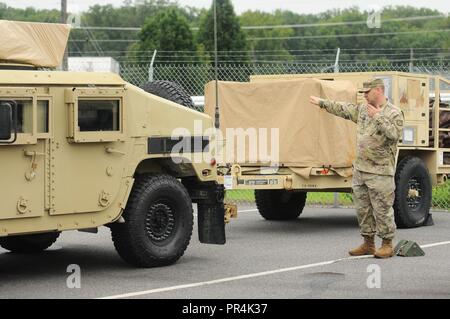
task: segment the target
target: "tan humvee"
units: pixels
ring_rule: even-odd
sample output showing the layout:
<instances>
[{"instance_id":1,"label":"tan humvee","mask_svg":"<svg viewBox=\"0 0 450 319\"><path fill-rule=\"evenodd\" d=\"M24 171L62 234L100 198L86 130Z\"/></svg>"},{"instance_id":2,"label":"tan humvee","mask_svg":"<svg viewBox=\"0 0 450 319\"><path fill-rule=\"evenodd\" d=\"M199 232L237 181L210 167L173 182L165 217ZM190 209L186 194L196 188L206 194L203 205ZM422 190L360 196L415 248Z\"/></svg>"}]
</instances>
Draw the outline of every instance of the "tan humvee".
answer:
<instances>
[{"instance_id":1,"label":"tan humvee","mask_svg":"<svg viewBox=\"0 0 450 319\"><path fill-rule=\"evenodd\" d=\"M208 145L214 138L213 133L202 133L214 126L210 117L188 108L193 102L180 87L170 82L154 82L145 87L151 94L122 80L119 76L108 73L87 73L43 71L16 59L0 65L0 246L14 252L26 253L46 249L55 241L61 231L72 230L94 231L100 226L105 225L111 228L114 245L122 258L133 265L144 267L172 264L182 256L189 243L193 227L192 202L198 202L199 237L202 242L220 244L225 242L224 223L223 190L216 183L217 177L215 161ZM59 25L47 25L46 36L54 30ZM178 144L183 146L180 152L171 152Z\"/></svg>"},{"instance_id":2,"label":"tan humvee","mask_svg":"<svg viewBox=\"0 0 450 319\"><path fill-rule=\"evenodd\" d=\"M363 82L375 78L382 78L386 87L386 94L393 103L403 110L405 117L405 126L397 155L396 190L396 200L394 206L396 221L399 227L414 227L432 223L429 212L432 198L432 187L445 182L450 171L450 81L439 76L394 72L368 72L364 73L340 73L277 75L260 75L251 77L250 82L255 83L296 80L309 78L333 81L352 81L357 87L361 87ZM222 173L219 179L226 184L228 189L255 189L256 204L262 216L270 220L298 218L305 204L307 192L328 191L351 192L351 176L339 175L333 167L311 167L307 178L282 165L275 173L266 172L253 164L249 165L231 162L218 168ZM358 93L356 100L363 103L364 96ZM291 124L295 125L295 119Z\"/></svg>"}]
</instances>

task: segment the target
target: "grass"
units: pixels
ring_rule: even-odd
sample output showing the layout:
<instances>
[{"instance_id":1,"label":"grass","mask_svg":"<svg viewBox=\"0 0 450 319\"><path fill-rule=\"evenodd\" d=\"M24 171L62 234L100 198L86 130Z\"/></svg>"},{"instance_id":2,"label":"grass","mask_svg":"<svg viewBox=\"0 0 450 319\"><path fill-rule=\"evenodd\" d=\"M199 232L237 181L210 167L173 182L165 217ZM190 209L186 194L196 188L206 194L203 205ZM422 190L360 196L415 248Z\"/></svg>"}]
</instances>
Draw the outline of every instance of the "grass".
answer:
<instances>
[{"instance_id":1,"label":"grass","mask_svg":"<svg viewBox=\"0 0 450 319\"><path fill-rule=\"evenodd\" d=\"M447 181L445 184L434 188L433 190L432 205L435 209L436 208L447 210L450 210L450 181Z\"/></svg>"},{"instance_id":2,"label":"grass","mask_svg":"<svg viewBox=\"0 0 450 319\"><path fill-rule=\"evenodd\" d=\"M433 188L432 207L435 209L450 210L450 181L448 181L443 185ZM307 205L318 206L333 206L335 201L333 192L309 192L307 198ZM253 190L228 190L225 199L228 202L255 202L254 192ZM338 205L343 206L353 206L352 196L351 194L343 193L338 193Z\"/></svg>"},{"instance_id":3,"label":"grass","mask_svg":"<svg viewBox=\"0 0 450 319\"><path fill-rule=\"evenodd\" d=\"M324 192L309 192L307 198L307 204L312 205L334 205L334 193ZM230 190L226 192L226 201L235 202L251 202L255 201L254 192L253 190ZM352 205L352 199L350 194L340 193L338 195L338 203L345 206Z\"/></svg>"}]
</instances>

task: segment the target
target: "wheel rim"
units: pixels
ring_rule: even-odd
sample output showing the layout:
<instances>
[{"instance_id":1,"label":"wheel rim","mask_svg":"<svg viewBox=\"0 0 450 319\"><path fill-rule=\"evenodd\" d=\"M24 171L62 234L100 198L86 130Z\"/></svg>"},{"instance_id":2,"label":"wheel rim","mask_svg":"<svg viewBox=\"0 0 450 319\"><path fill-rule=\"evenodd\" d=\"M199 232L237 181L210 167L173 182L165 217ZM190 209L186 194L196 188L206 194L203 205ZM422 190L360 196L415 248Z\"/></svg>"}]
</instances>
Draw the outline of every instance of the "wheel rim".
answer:
<instances>
[{"instance_id":1,"label":"wheel rim","mask_svg":"<svg viewBox=\"0 0 450 319\"><path fill-rule=\"evenodd\" d=\"M408 180L408 184L407 199L406 197L408 208L411 210L415 210L419 208L421 206L422 202L422 185L419 178L415 176Z\"/></svg>"},{"instance_id":2,"label":"wheel rim","mask_svg":"<svg viewBox=\"0 0 450 319\"><path fill-rule=\"evenodd\" d=\"M164 241L172 235L175 228L175 218L174 209L170 205L161 202L157 202L150 206L146 218L146 231L148 236L152 241L159 242Z\"/></svg>"}]
</instances>

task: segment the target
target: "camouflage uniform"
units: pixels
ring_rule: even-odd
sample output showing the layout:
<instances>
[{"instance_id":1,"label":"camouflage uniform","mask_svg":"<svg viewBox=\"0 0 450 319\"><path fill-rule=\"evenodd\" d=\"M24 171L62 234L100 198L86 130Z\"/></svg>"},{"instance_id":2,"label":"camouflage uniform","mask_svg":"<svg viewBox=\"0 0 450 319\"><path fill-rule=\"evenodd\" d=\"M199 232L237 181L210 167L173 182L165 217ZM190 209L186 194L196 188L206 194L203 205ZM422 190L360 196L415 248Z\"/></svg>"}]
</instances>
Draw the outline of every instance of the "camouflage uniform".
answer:
<instances>
[{"instance_id":1,"label":"camouflage uniform","mask_svg":"<svg viewBox=\"0 0 450 319\"><path fill-rule=\"evenodd\" d=\"M394 179L395 169L395 162L398 141L401 137L404 118L402 111L387 101L381 107L381 111L372 118L368 114L366 105L336 102L321 99L319 105L330 113L357 123L357 156L354 164L353 183L353 195L362 236L372 236L376 234L383 239L393 239L396 228L393 209L395 185Z\"/></svg>"}]
</instances>

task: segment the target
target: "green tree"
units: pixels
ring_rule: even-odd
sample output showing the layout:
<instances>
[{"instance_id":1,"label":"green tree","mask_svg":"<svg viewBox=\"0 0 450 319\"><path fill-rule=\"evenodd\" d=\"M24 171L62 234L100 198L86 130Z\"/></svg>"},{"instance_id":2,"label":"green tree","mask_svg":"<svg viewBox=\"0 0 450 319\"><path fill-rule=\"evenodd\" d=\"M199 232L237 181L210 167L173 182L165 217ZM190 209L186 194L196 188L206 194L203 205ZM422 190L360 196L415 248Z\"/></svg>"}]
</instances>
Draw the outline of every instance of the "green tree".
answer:
<instances>
[{"instance_id":1,"label":"green tree","mask_svg":"<svg viewBox=\"0 0 450 319\"><path fill-rule=\"evenodd\" d=\"M219 61L226 62L224 61L237 62L244 62L248 60L248 56L246 51L248 48L245 35L241 28L239 20L235 13L230 0L216 0L217 18L218 51L221 51L219 57ZM205 49L208 54L210 54L210 58L213 59L214 45L214 6L212 6L201 19L197 39L199 45Z\"/></svg>"},{"instance_id":2,"label":"green tree","mask_svg":"<svg viewBox=\"0 0 450 319\"><path fill-rule=\"evenodd\" d=\"M291 28L277 28L259 29L255 28L250 30L246 33L249 41L249 47L251 51L252 57L251 57L254 62L280 62L291 61L292 57L290 53L287 49L287 41L256 40L259 38L286 37L294 36L295 31ZM278 10L275 14L258 11L246 11L240 16L240 20L243 26L276 26L285 24Z\"/></svg>"},{"instance_id":3,"label":"green tree","mask_svg":"<svg viewBox=\"0 0 450 319\"><path fill-rule=\"evenodd\" d=\"M163 51L158 59L159 62L163 62L170 63L191 62L195 61L195 48L194 38L187 19L181 12L181 9L171 7L146 20L139 34L140 41L131 48L129 52L129 56L136 58L141 62L148 62L154 50Z\"/></svg>"},{"instance_id":4,"label":"green tree","mask_svg":"<svg viewBox=\"0 0 450 319\"><path fill-rule=\"evenodd\" d=\"M0 2L0 19L7 20L22 21L37 22L41 22L54 23L60 21L60 10L40 10L36 9L31 6L24 9L9 7L5 3Z\"/></svg>"},{"instance_id":5,"label":"green tree","mask_svg":"<svg viewBox=\"0 0 450 319\"><path fill-rule=\"evenodd\" d=\"M172 6L176 6L175 2L168 0L141 0L139 1L124 1L123 5L117 8L110 5L95 5L90 7L86 12L82 13L81 20L82 27L102 27L106 29L98 30L73 29L71 33L70 53L78 55L104 55L111 56L120 60L124 60L127 51L133 41L137 41L139 31L121 30L108 30L109 27L130 27L139 28L144 24L145 20Z\"/></svg>"},{"instance_id":6,"label":"green tree","mask_svg":"<svg viewBox=\"0 0 450 319\"><path fill-rule=\"evenodd\" d=\"M425 8L417 8L409 6L393 6L383 8L381 15L381 29L371 29L364 23L370 13L356 7L343 10L330 10L317 14L300 14L289 11L279 10L269 13L254 11L245 12L238 19L229 0L217 0L218 28L218 44L220 61L231 61L237 63L249 60L248 49L252 53L251 58L259 61L322 62L331 65L334 61L337 47L341 48L340 62L369 61L409 63L410 55L409 48L413 48L414 58L421 62L431 62L448 61L450 44L450 35L449 31L439 32L423 32L427 30L448 30L450 26L450 18L443 16L441 12ZM214 40L213 29L213 10L182 8L173 0L126 0L122 6L117 8L110 5L94 5L81 15L82 27L104 27L100 30L72 29L69 46L69 55L102 55L111 56L122 62L126 61L126 57L137 53L128 51L140 51L143 44L138 31L107 29L111 27L129 27L140 28L145 21L171 8L176 9L180 16L184 17L190 27L199 27L196 45L189 48L198 52L198 61L207 62L213 61ZM24 9L11 8L0 1L0 19L41 22L60 22L60 10L39 10L31 7ZM240 24L247 26L286 25L305 24L314 26L263 29L241 31ZM389 19L442 15L442 18L389 21ZM393 33L379 36L338 36L344 34L366 34L368 33ZM152 50L161 43L151 43L144 50ZM251 38L270 38L265 40L251 40ZM328 25L331 23L342 23L338 25ZM177 45L175 51L179 50Z\"/></svg>"}]
</instances>

